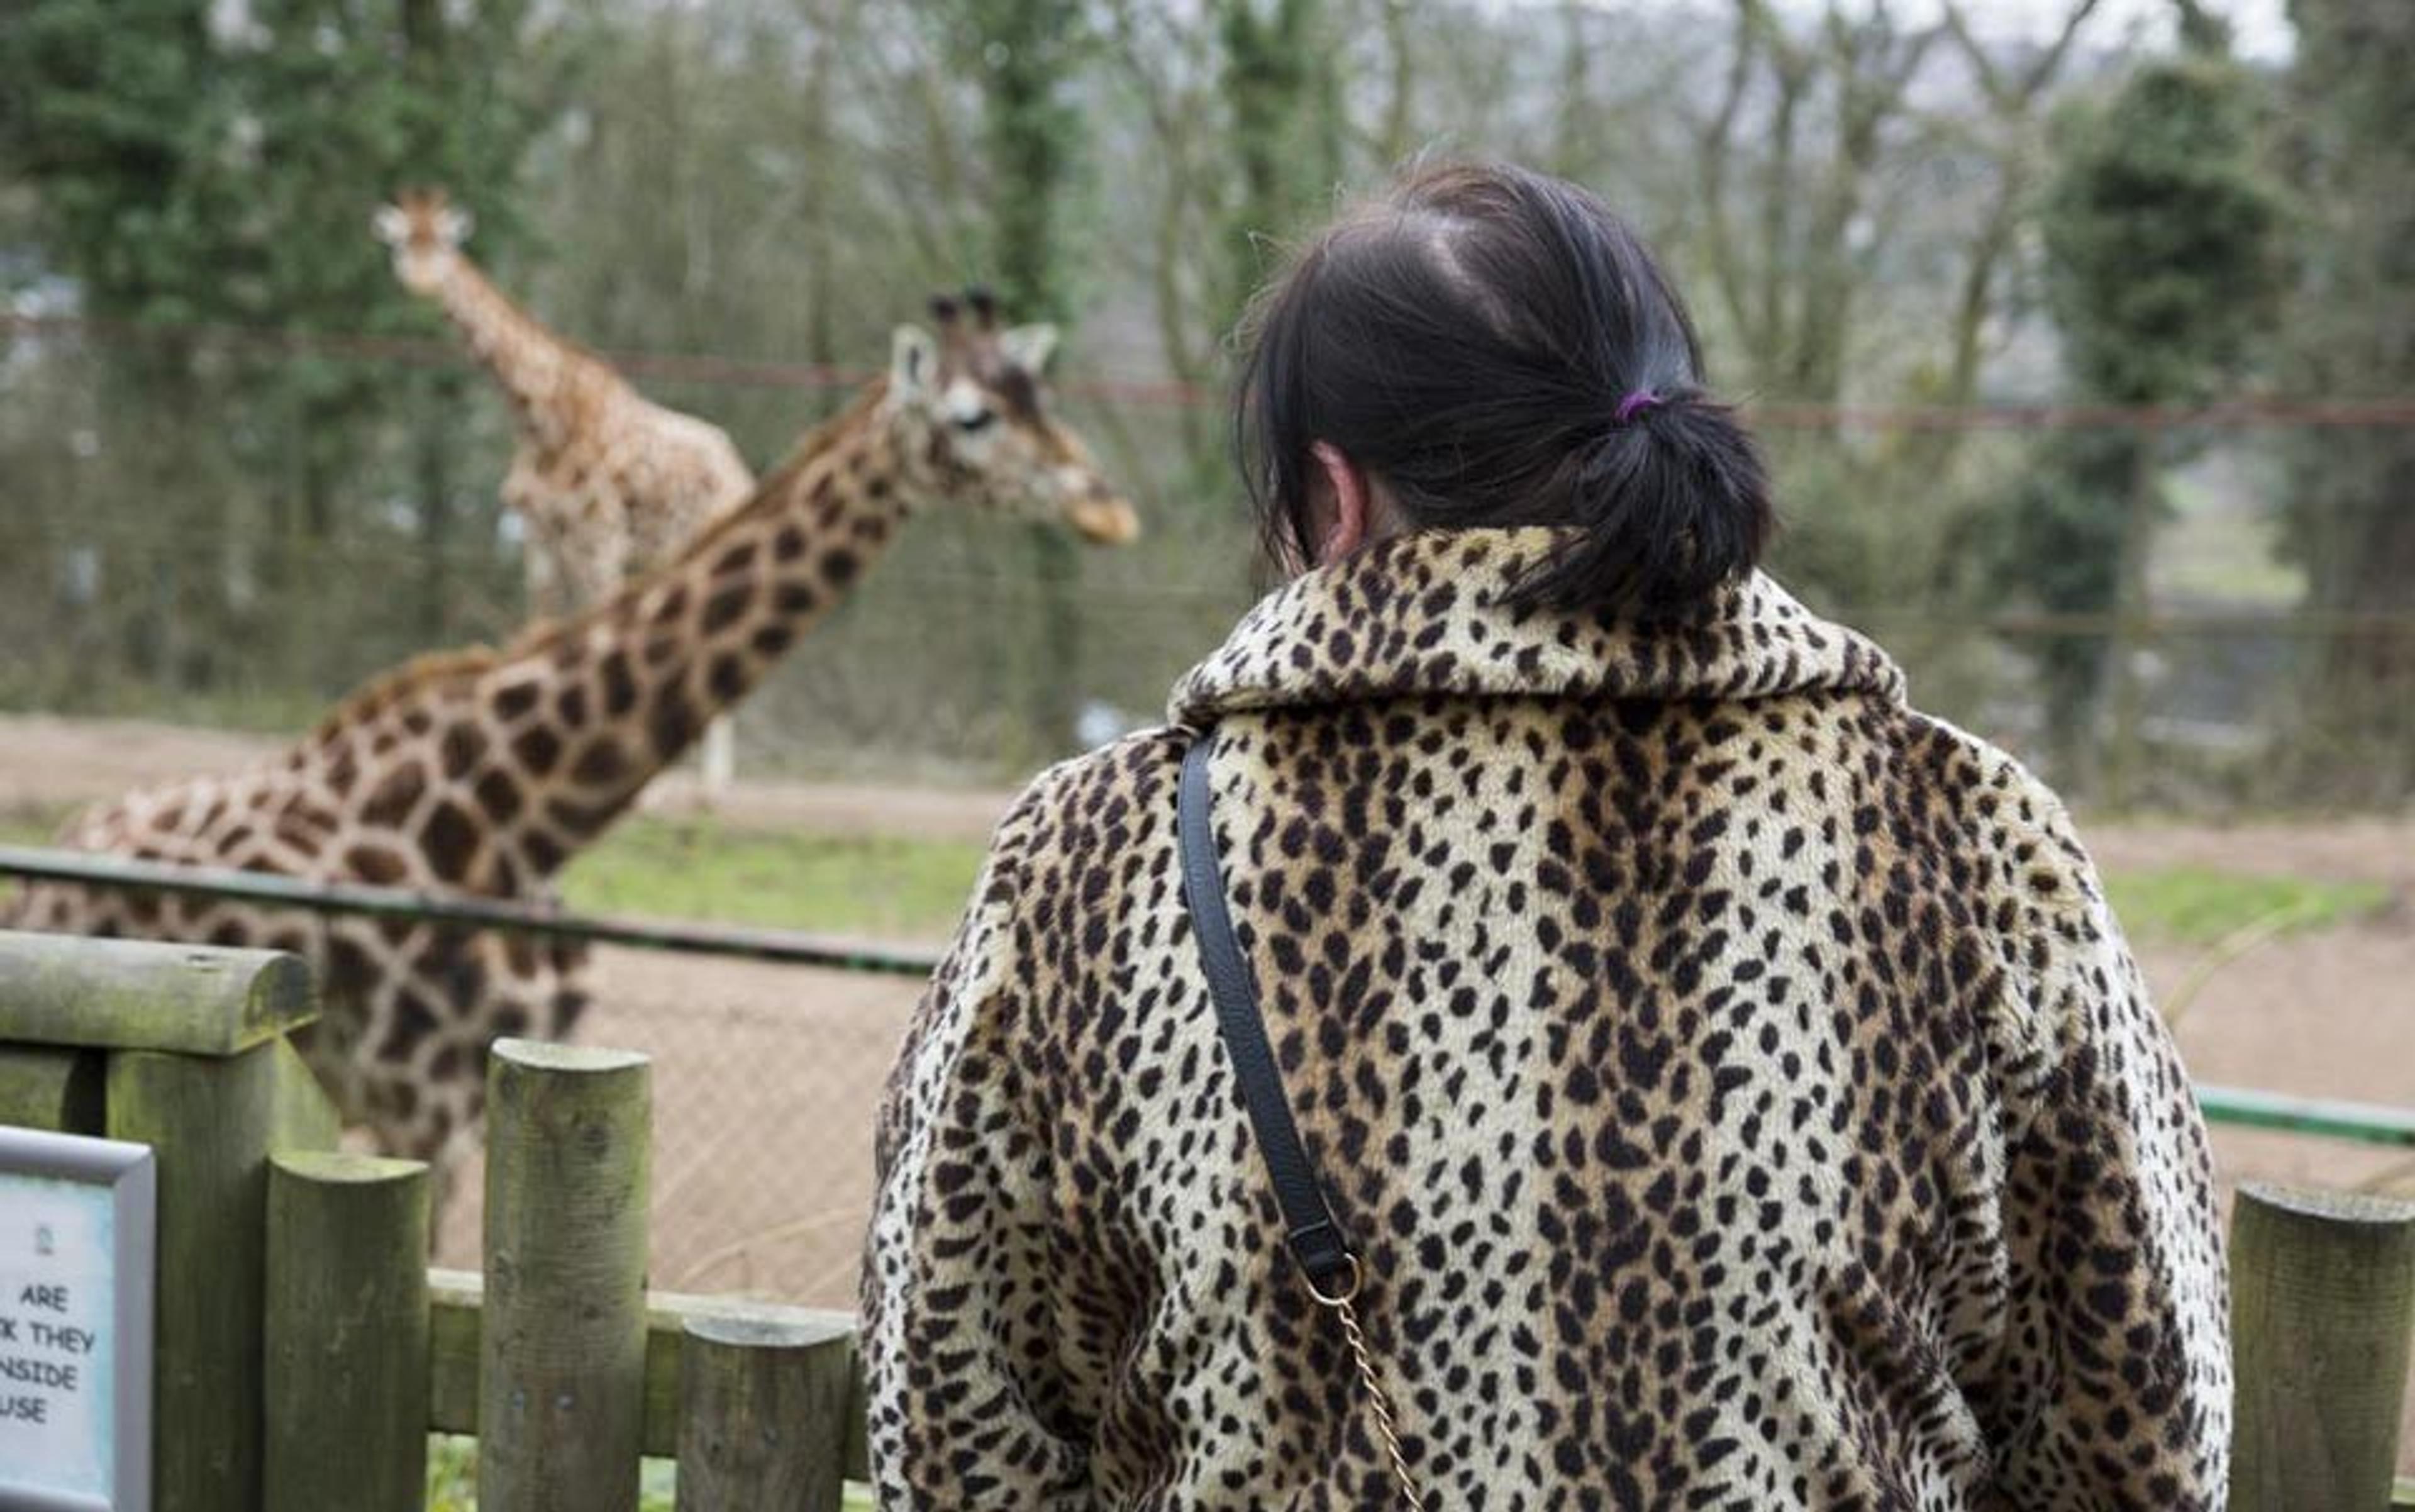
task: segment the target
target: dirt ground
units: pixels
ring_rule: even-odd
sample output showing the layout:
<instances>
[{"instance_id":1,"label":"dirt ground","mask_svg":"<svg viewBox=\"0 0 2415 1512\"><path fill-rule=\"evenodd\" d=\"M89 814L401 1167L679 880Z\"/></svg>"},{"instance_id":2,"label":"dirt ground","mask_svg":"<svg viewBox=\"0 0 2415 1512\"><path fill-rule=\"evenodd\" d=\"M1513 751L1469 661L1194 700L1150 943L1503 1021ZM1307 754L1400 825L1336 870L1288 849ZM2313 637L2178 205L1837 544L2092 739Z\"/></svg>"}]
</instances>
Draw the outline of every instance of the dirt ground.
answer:
<instances>
[{"instance_id":1,"label":"dirt ground","mask_svg":"<svg viewBox=\"0 0 2415 1512\"><path fill-rule=\"evenodd\" d=\"M599 953L605 991L582 1039L650 1052L655 1058L654 1283L679 1289L754 1292L813 1304L848 1306L869 1182L869 1122L881 1080L918 985L893 979L614 950ZM2377 881L2393 890L2394 903L2380 915L2348 926L2266 941L2207 973L2203 948L2145 946L2141 963L2162 1001L2202 976L2177 1029L2193 1074L2205 1082L2382 1103L2415 1104L2415 819L2249 825L2112 824L2082 827L2101 864L2125 870L2185 863L2242 872ZM0 806L108 797L139 781L238 764L265 747L258 741L153 725L0 717ZM979 839L988 833L1008 794L744 783L714 806L730 820L830 831ZM2225 1176L2344 1188L2379 1180L2415 1195L2415 1163L2389 1152L2326 1140L2224 1129L2214 1136ZM474 1263L478 1235L474 1180L462 1182L467 1196L442 1221L442 1251L449 1263ZM677 778L663 785L652 806L674 809L696 799Z\"/></svg>"},{"instance_id":2,"label":"dirt ground","mask_svg":"<svg viewBox=\"0 0 2415 1512\"><path fill-rule=\"evenodd\" d=\"M917 989L911 982L739 962L692 962L655 953L605 951L608 986L586 1040L650 1052L656 1063L655 1256L658 1283L683 1289L757 1291L835 1306L848 1300L856 1237L868 1189L868 1128L879 1084ZM2384 1103L2415 1104L2415 929L2401 918L2273 943L2222 968L2197 997L2179 1032L2192 1071L2204 1082ZM2283 1134L2220 1128L2215 1146L2227 1177L2345 1188L2403 1171L2398 1187L2415 1190L2415 1163L2385 1150ZM2160 992L2184 978L2195 966L2195 952L2148 950L2143 964ZM466 1205L446 1221L446 1251L464 1262L476 1253L475 1205Z\"/></svg>"}]
</instances>

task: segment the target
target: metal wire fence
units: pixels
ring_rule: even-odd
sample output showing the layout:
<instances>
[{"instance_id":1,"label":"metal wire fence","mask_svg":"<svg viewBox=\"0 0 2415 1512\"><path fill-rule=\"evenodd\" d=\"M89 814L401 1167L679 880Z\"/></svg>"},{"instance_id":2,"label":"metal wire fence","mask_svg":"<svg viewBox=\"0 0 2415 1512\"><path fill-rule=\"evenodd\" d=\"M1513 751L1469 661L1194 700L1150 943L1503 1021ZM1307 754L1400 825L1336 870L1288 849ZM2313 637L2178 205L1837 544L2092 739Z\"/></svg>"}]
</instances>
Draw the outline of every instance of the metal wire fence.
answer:
<instances>
[{"instance_id":1,"label":"metal wire fence","mask_svg":"<svg viewBox=\"0 0 2415 1512\"><path fill-rule=\"evenodd\" d=\"M1750 413L1771 448L1786 524L1774 568L1817 607L1869 630L1907 666L1918 703L2014 749L2085 801L2201 814L2407 801L2415 792L2415 502L2362 502L2330 481L2415 452L2415 403L2255 400L2182 412L2008 404L1973 411L1759 405ZM521 619L517 540L494 496L509 449L502 413L445 341L284 331L128 328L0 317L0 705L296 730L362 677L430 647L510 636ZM1059 401L1144 510L1147 536L1131 550L1067 555L1023 528L942 515L918 521L847 606L802 643L739 714L741 772L998 784L1157 712L1169 685L1224 634L1256 590L1251 532L1229 484L1216 396L1189 383L1069 379ZM916 982L770 960L696 964L643 951L643 926L600 951L604 988L587 1034L658 1057L657 1282L846 1302L868 1187L870 1114ZM816 367L682 354L612 353L656 398L723 422L765 462L862 375ZM2061 501L2062 537L2007 529L2071 451L2103 436L2136 438L2142 463L2113 485ZM218 379L174 407L113 377L126 353L158 348ZM2406 552L2396 596L2335 592L2339 556ZM447 1253L475 1252L475 1212L447 1215Z\"/></svg>"},{"instance_id":2,"label":"metal wire fence","mask_svg":"<svg viewBox=\"0 0 2415 1512\"><path fill-rule=\"evenodd\" d=\"M1749 413L1771 447L1785 523L1773 565L1817 607L1871 629L1905 662L1924 705L2002 740L2082 796L2115 805L2227 810L2401 801L2415 786L2415 512L2389 488L2332 487L2415 456L2415 401L2258 398L2182 410L2009 403L1972 409L1759 404ZM290 728L367 674L431 646L509 636L522 616L515 527L493 497L509 448L502 415L446 340L277 329L136 326L0 315L0 705L158 714ZM1156 712L1171 681L1227 629L1254 591L1252 537L1229 480L1218 397L1195 384L1075 373L1058 397L1145 511L1147 536L1130 551L1069 553L1019 528L943 515L919 521L838 618L807 640L740 715L741 752L751 771L1006 777ZM660 399L724 421L766 462L862 374L821 367L683 353L611 352ZM175 406L112 378L128 354L158 352L223 380ZM2065 483L2037 529L2039 480L2067 474L2070 456L2109 436L2139 460L2109 481ZM2396 582L2369 559L2408 556ZM316 395L344 399L319 422Z\"/></svg>"},{"instance_id":3,"label":"metal wire fence","mask_svg":"<svg viewBox=\"0 0 2415 1512\"><path fill-rule=\"evenodd\" d=\"M854 1245L869 1204L868 1134L877 1093L906 1005L938 961L935 952L848 944L791 931L740 930L706 923L603 918L494 902L0 846L0 876L233 899L310 910L492 929L622 948L598 1015L601 1038L655 1058L662 1160L655 1174L655 1284L679 1289L738 1290L842 1306L853 1282ZM2415 1110L2200 1084L2198 1099L2211 1123L2346 1141L2399 1153L2415 1148ZM460 1200L441 1220L440 1257L474 1255L480 1232L479 1182L456 1182ZM721 963L710 976L682 971L664 958L703 956Z\"/></svg>"}]
</instances>

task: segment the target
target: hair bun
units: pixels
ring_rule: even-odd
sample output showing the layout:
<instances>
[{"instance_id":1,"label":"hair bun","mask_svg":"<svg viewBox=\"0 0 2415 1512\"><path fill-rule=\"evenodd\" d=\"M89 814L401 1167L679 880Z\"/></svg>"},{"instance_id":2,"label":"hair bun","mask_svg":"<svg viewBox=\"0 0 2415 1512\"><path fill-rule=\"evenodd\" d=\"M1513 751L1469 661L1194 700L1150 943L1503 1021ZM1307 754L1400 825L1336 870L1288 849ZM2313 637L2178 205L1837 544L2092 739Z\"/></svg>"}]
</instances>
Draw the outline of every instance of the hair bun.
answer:
<instances>
[{"instance_id":1,"label":"hair bun","mask_svg":"<svg viewBox=\"0 0 2415 1512\"><path fill-rule=\"evenodd\" d=\"M1520 597L1567 607L1623 604L1653 615L1679 615L1704 603L1719 585L1748 574L1755 564L1775 519L1763 459L1730 407L1689 384L1662 391L1638 389L1620 401L1609 424L1571 453L1560 478L1568 518L1584 528L1580 538L1520 584Z\"/></svg>"}]
</instances>

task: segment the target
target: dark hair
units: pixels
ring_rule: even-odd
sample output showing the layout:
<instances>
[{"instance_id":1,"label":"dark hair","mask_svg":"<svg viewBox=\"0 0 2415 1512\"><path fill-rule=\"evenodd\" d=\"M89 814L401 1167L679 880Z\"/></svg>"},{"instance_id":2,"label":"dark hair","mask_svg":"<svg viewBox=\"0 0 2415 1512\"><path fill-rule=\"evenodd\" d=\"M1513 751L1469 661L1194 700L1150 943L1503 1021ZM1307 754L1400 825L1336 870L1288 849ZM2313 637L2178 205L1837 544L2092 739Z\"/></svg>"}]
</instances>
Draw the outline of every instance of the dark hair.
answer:
<instances>
[{"instance_id":1,"label":"dark hair","mask_svg":"<svg viewBox=\"0 0 2415 1512\"><path fill-rule=\"evenodd\" d=\"M1413 169L1388 194L1349 212L1302 250L1254 304L1236 402L1236 438L1263 541L1273 555L1314 559L1308 507L1312 442L1328 442L1385 485L1411 525L1424 527L1579 526L1571 543L1516 587L1514 603L1683 614L1755 564L1773 522L1763 463L1732 409L1702 391L1699 340L1681 301L1635 233L1597 197L1568 183L1508 165L1456 163Z\"/></svg>"}]
</instances>

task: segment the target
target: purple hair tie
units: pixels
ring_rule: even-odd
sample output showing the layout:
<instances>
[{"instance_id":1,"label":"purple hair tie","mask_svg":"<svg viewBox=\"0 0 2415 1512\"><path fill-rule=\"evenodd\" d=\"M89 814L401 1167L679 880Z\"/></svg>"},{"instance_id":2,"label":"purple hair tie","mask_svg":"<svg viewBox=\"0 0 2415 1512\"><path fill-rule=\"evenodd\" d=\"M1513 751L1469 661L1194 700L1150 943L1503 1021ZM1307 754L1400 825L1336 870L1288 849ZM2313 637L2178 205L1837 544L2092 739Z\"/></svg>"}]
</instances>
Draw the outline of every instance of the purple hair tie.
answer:
<instances>
[{"instance_id":1,"label":"purple hair tie","mask_svg":"<svg viewBox=\"0 0 2415 1512\"><path fill-rule=\"evenodd\" d=\"M1658 407L1664 402L1658 395L1647 389L1640 389L1629 393L1620 400L1614 412L1614 423L1622 427L1631 423L1636 415L1647 410Z\"/></svg>"}]
</instances>

